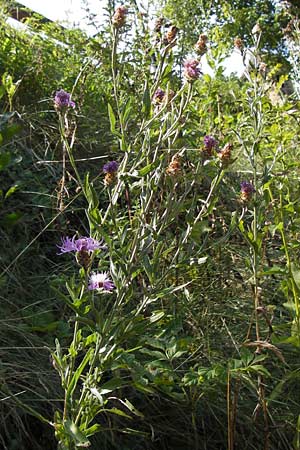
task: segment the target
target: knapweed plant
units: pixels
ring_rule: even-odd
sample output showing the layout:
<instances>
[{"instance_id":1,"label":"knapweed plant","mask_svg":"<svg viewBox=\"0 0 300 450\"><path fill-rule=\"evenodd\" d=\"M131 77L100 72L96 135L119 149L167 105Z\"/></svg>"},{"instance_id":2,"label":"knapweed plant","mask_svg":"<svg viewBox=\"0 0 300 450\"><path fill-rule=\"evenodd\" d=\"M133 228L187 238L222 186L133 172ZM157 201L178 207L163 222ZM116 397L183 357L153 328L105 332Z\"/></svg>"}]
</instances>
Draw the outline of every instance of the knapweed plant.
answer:
<instances>
[{"instance_id":1,"label":"knapweed plant","mask_svg":"<svg viewBox=\"0 0 300 450\"><path fill-rule=\"evenodd\" d=\"M207 450L244 448L267 450L300 449L299 401L295 394L299 389L300 308L299 219L299 106L296 96L288 98L280 92L286 78L266 64L262 26L254 27L250 49L239 37L231 40L244 59L245 71L241 79L225 76L222 68L224 41L211 42L211 31L198 29L194 44L183 54L185 31L167 17L159 17L151 27L135 2L108 11L110 25L93 38L83 38L76 48L74 33L72 52L58 45L57 54L70 58L68 64L48 63L46 92L35 113L16 112L23 81L8 98L1 131L2 169L10 175L4 183L3 203L7 216L0 220L8 256L3 256L2 286L6 293L12 321L4 319L7 341L12 330L26 342L42 342L37 348L46 353L50 347L51 363L44 357L45 371L29 372L16 364L13 378L8 376L11 364L1 360L1 407L17 404L49 425L60 450L80 448L164 450L168 449ZM5 145L11 145L39 169L29 177L24 169L17 172L29 184L10 191L15 174ZM9 226L11 192L19 201L21 211L29 202L35 214L24 214L24 224ZM30 131L19 136L24 147L8 133L5 124L18 119ZM204 74L203 55L211 61L215 76ZM32 263L13 273L25 254ZM36 308L51 304L41 320ZM33 231L25 247L23 235L32 225ZM35 234L37 215L43 228ZM33 307L25 302L37 293ZM22 250L15 257L14 240ZM33 88L29 98L41 98ZM34 73L26 71L25 83ZM22 319L20 329L11 325ZM27 349L40 357L34 346Z\"/></svg>"},{"instance_id":2,"label":"knapweed plant","mask_svg":"<svg viewBox=\"0 0 300 450\"><path fill-rule=\"evenodd\" d=\"M167 41L158 46L155 55L155 64L150 66L140 82L138 99L126 98L121 88L122 50L118 45L128 18L126 7L119 7L113 15L111 24L112 40L111 75L113 86L113 97L107 108L111 130L118 147L113 159L107 161L92 182L87 174L80 174L73 155L75 134L68 128L76 100L76 92L71 96L63 90L57 91L54 101L58 115L63 155L63 173L60 208L63 208L63 191L66 161L70 161L79 189L87 200L86 214L88 235L63 236L58 248L58 258L73 257L73 274L66 284L67 293L56 290L72 311L73 339L66 352L57 341L52 364L59 374L64 394L63 407L56 411L53 426L61 450L89 446L90 436L111 427L118 429L118 423L107 417L115 415L131 419L134 415L143 416L127 397L131 389L152 393L153 374L147 361L145 350L158 339L172 339L172 328L180 296L187 296L195 268L187 275L185 266L197 267L206 261L207 238L202 233L201 223L208 218L216 203L220 183L227 168L233 161L230 144L219 150L215 137L204 134L193 148L183 145L181 137L189 117L189 107L194 95L193 88L201 77L200 60L193 58L185 60L180 87L176 73L177 68L172 66L172 48L175 43L175 34L169 34ZM131 105L133 101L140 102L141 115L134 111ZM172 72L176 83L172 83ZM99 203L99 191L102 199Z\"/></svg>"}]
</instances>

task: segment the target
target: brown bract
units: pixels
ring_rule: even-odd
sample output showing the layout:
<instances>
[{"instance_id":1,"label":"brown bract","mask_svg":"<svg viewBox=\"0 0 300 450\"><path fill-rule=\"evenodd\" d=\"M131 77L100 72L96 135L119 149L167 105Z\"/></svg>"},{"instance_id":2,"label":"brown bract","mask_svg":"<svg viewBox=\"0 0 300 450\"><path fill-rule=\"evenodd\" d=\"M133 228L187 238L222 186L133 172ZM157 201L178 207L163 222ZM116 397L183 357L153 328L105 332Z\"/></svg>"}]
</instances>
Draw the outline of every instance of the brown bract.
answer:
<instances>
[{"instance_id":1,"label":"brown bract","mask_svg":"<svg viewBox=\"0 0 300 450\"><path fill-rule=\"evenodd\" d=\"M199 38L197 42L194 47L196 52L201 56L205 54L207 51L207 45L208 37L204 34L200 34Z\"/></svg>"},{"instance_id":2,"label":"brown bract","mask_svg":"<svg viewBox=\"0 0 300 450\"><path fill-rule=\"evenodd\" d=\"M106 173L104 178L104 182L105 186L108 186L112 184L116 181L117 176L116 172L111 172L113 173Z\"/></svg>"},{"instance_id":3,"label":"brown bract","mask_svg":"<svg viewBox=\"0 0 300 450\"><path fill-rule=\"evenodd\" d=\"M127 13L127 8L124 6L121 6L117 7L115 12L112 18L112 23L115 28L121 28L125 23L125 21Z\"/></svg>"},{"instance_id":4,"label":"brown bract","mask_svg":"<svg viewBox=\"0 0 300 450\"><path fill-rule=\"evenodd\" d=\"M231 154L233 147L234 146L230 143L227 143L222 150L220 150L217 154L223 165L229 165L231 162Z\"/></svg>"},{"instance_id":5,"label":"brown bract","mask_svg":"<svg viewBox=\"0 0 300 450\"><path fill-rule=\"evenodd\" d=\"M166 173L171 176L176 176L180 174L181 174L181 163L180 158L178 155L174 155L169 165L166 170Z\"/></svg>"}]
</instances>

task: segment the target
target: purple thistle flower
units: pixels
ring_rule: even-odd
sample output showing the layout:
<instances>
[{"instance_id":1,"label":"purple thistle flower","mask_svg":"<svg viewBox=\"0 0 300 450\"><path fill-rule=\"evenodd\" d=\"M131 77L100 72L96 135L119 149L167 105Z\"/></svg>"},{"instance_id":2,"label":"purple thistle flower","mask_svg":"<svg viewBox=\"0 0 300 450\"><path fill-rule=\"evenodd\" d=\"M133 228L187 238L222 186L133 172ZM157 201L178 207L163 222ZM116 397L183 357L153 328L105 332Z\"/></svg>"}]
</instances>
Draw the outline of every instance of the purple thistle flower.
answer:
<instances>
[{"instance_id":1,"label":"purple thistle flower","mask_svg":"<svg viewBox=\"0 0 300 450\"><path fill-rule=\"evenodd\" d=\"M109 277L109 276L107 272L102 272L100 273L92 273L90 277L89 282L88 289L91 290L96 290L111 291L116 288L113 282Z\"/></svg>"},{"instance_id":2,"label":"purple thistle flower","mask_svg":"<svg viewBox=\"0 0 300 450\"><path fill-rule=\"evenodd\" d=\"M92 252L92 251L105 248L98 240L88 237L80 237L79 239L75 239L75 235L73 238L65 237L67 238L62 238L62 244L61 246L57 246L60 250L60 254L72 252Z\"/></svg>"},{"instance_id":3,"label":"purple thistle flower","mask_svg":"<svg viewBox=\"0 0 300 450\"><path fill-rule=\"evenodd\" d=\"M75 102L71 100L71 94L68 93L62 89L58 91L57 91L54 98L54 104L57 109L60 110L64 109L68 107L75 108Z\"/></svg>"},{"instance_id":4,"label":"purple thistle flower","mask_svg":"<svg viewBox=\"0 0 300 450\"><path fill-rule=\"evenodd\" d=\"M241 192L248 195L254 193L255 191L253 184L249 182L245 181L244 181L240 183L241 188Z\"/></svg>"},{"instance_id":5,"label":"purple thistle flower","mask_svg":"<svg viewBox=\"0 0 300 450\"><path fill-rule=\"evenodd\" d=\"M185 78L189 81L194 81L198 79L202 72L201 71L198 66L199 65L199 61L195 59L190 59L184 62L184 74Z\"/></svg>"},{"instance_id":6,"label":"purple thistle flower","mask_svg":"<svg viewBox=\"0 0 300 450\"><path fill-rule=\"evenodd\" d=\"M205 150L211 150L217 146L217 142L215 138L213 136L207 135L206 135L203 140L205 148Z\"/></svg>"},{"instance_id":7,"label":"purple thistle flower","mask_svg":"<svg viewBox=\"0 0 300 450\"><path fill-rule=\"evenodd\" d=\"M106 173L113 173L117 172L119 166L118 162L114 161L111 161L107 163L103 166L103 172Z\"/></svg>"},{"instance_id":8,"label":"purple thistle flower","mask_svg":"<svg viewBox=\"0 0 300 450\"><path fill-rule=\"evenodd\" d=\"M241 192L240 196L242 201L246 202L251 199L252 194L255 192L255 188L254 188L253 184L247 181L244 181L240 183L241 188Z\"/></svg>"},{"instance_id":9,"label":"purple thistle flower","mask_svg":"<svg viewBox=\"0 0 300 450\"><path fill-rule=\"evenodd\" d=\"M158 88L155 92L153 98L153 102L156 103L161 104L164 99L165 95L165 91L160 88Z\"/></svg>"}]
</instances>

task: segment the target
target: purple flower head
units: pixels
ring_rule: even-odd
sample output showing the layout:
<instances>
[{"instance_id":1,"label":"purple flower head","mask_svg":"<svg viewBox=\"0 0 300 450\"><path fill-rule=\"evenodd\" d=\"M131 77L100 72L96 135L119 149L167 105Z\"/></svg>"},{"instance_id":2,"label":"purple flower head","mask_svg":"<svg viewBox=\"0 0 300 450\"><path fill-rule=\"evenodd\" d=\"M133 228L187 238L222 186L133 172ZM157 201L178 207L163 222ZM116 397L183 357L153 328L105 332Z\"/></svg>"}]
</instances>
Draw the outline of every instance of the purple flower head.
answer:
<instances>
[{"instance_id":1,"label":"purple flower head","mask_svg":"<svg viewBox=\"0 0 300 450\"><path fill-rule=\"evenodd\" d=\"M158 88L155 92L153 98L153 102L156 103L162 103L162 102L164 99L165 95L165 91L160 88Z\"/></svg>"},{"instance_id":2,"label":"purple flower head","mask_svg":"<svg viewBox=\"0 0 300 450\"><path fill-rule=\"evenodd\" d=\"M244 181L240 183L241 189L240 197L243 202L246 202L250 200L252 195L255 191L253 184L247 181Z\"/></svg>"},{"instance_id":3,"label":"purple flower head","mask_svg":"<svg viewBox=\"0 0 300 450\"><path fill-rule=\"evenodd\" d=\"M190 59L184 62L184 74L185 78L189 81L194 81L198 79L202 72L201 71L198 66L199 66L199 61L195 59Z\"/></svg>"},{"instance_id":4,"label":"purple flower head","mask_svg":"<svg viewBox=\"0 0 300 450\"><path fill-rule=\"evenodd\" d=\"M115 286L113 282L109 277L108 273L106 272L103 272L99 273L92 273L90 277L89 282L88 289L91 290L95 290L112 291L115 287Z\"/></svg>"},{"instance_id":5,"label":"purple flower head","mask_svg":"<svg viewBox=\"0 0 300 450\"><path fill-rule=\"evenodd\" d=\"M249 195L255 192L254 185L253 187L252 183L245 181L244 181L240 183L241 188L241 192L244 194Z\"/></svg>"},{"instance_id":6,"label":"purple flower head","mask_svg":"<svg viewBox=\"0 0 300 450\"><path fill-rule=\"evenodd\" d=\"M113 173L117 172L119 166L118 162L114 161L111 161L107 163L103 166L103 172L106 173Z\"/></svg>"},{"instance_id":7,"label":"purple flower head","mask_svg":"<svg viewBox=\"0 0 300 450\"><path fill-rule=\"evenodd\" d=\"M75 108L75 102L71 100L71 94L68 93L62 89L58 91L57 91L54 98L54 104L57 109L60 110L64 109L68 107Z\"/></svg>"},{"instance_id":8,"label":"purple flower head","mask_svg":"<svg viewBox=\"0 0 300 450\"><path fill-rule=\"evenodd\" d=\"M57 246L60 250L60 254L72 252L91 252L98 249L102 249L106 248L97 240L89 237L80 237L79 239L75 239L75 235L72 239L68 237L62 238L62 244L61 246Z\"/></svg>"},{"instance_id":9,"label":"purple flower head","mask_svg":"<svg viewBox=\"0 0 300 450\"><path fill-rule=\"evenodd\" d=\"M211 150L217 147L217 143L216 139L212 136L208 135L206 135L203 140L205 148L205 150Z\"/></svg>"}]
</instances>

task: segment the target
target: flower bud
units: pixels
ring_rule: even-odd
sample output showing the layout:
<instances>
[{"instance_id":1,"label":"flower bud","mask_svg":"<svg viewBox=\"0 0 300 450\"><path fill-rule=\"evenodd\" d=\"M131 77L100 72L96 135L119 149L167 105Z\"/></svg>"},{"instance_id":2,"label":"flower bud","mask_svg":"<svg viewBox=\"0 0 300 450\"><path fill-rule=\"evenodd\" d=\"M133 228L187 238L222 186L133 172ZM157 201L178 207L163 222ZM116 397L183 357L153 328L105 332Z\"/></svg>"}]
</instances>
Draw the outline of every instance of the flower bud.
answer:
<instances>
[{"instance_id":1,"label":"flower bud","mask_svg":"<svg viewBox=\"0 0 300 450\"><path fill-rule=\"evenodd\" d=\"M252 195L255 191L254 187L251 182L244 181L240 183L241 189L240 197L242 201L246 202L250 200Z\"/></svg>"},{"instance_id":2,"label":"flower bud","mask_svg":"<svg viewBox=\"0 0 300 450\"><path fill-rule=\"evenodd\" d=\"M169 165L166 170L166 173L171 176L177 176L181 174L181 163L180 158L177 154L175 155L174 155Z\"/></svg>"},{"instance_id":3,"label":"flower bud","mask_svg":"<svg viewBox=\"0 0 300 450\"><path fill-rule=\"evenodd\" d=\"M165 40L167 43L168 44L172 43L175 39L178 31L178 28L175 26L170 26L165 36Z\"/></svg>"},{"instance_id":4,"label":"flower bud","mask_svg":"<svg viewBox=\"0 0 300 450\"><path fill-rule=\"evenodd\" d=\"M154 26L154 30L156 33L160 33L161 31L161 29L164 23L164 19L165 18L162 17L158 18L155 22Z\"/></svg>"},{"instance_id":5,"label":"flower bud","mask_svg":"<svg viewBox=\"0 0 300 450\"><path fill-rule=\"evenodd\" d=\"M223 166L226 166L230 164L231 162L231 154L233 147L234 146L230 143L227 143L222 150L220 150L217 154L222 163Z\"/></svg>"},{"instance_id":6,"label":"flower bud","mask_svg":"<svg viewBox=\"0 0 300 450\"><path fill-rule=\"evenodd\" d=\"M103 172L105 173L104 182L105 186L108 186L112 184L116 181L117 177L117 172L119 167L119 163L116 161L110 161L103 166Z\"/></svg>"},{"instance_id":7,"label":"flower bud","mask_svg":"<svg viewBox=\"0 0 300 450\"><path fill-rule=\"evenodd\" d=\"M253 35L258 34L260 34L262 31L261 27L259 23L256 23L251 32Z\"/></svg>"},{"instance_id":8,"label":"flower bud","mask_svg":"<svg viewBox=\"0 0 300 450\"><path fill-rule=\"evenodd\" d=\"M120 6L118 7L117 7L114 14L112 18L112 23L114 27L118 29L122 27L125 23L126 17L128 11L126 7L124 6Z\"/></svg>"},{"instance_id":9,"label":"flower bud","mask_svg":"<svg viewBox=\"0 0 300 450\"><path fill-rule=\"evenodd\" d=\"M196 52L201 56L205 54L207 51L207 45L206 45L208 40L207 36L204 34L200 34L199 38L197 42L194 47Z\"/></svg>"},{"instance_id":10,"label":"flower bud","mask_svg":"<svg viewBox=\"0 0 300 450\"><path fill-rule=\"evenodd\" d=\"M163 101L165 97L165 91L160 88L158 88L155 92L153 96L152 101L155 104L162 104Z\"/></svg>"},{"instance_id":11,"label":"flower bud","mask_svg":"<svg viewBox=\"0 0 300 450\"><path fill-rule=\"evenodd\" d=\"M212 155L212 151L217 148L217 143L216 139L213 136L209 135L205 135L203 139L204 146L203 151L205 155L209 157Z\"/></svg>"},{"instance_id":12,"label":"flower bud","mask_svg":"<svg viewBox=\"0 0 300 450\"><path fill-rule=\"evenodd\" d=\"M54 99L54 105L57 111L59 111L66 110L68 107L75 108L75 102L71 100L71 94L68 93L62 89L60 89L60 90L56 92Z\"/></svg>"},{"instance_id":13,"label":"flower bud","mask_svg":"<svg viewBox=\"0 0 300 450\"><path fill-rule=\"evenodd\" d=\"M235 48L241 51L242 52L244 48L244 44L241 38L240 37L236 37L234 40L234 44Z\"/></svg>"},{"instance_id":14,"label":"flower bud","mask_svg":"<svg viewBox=\"0 0 300 450\"><path fill-rule=\"evenodd\" d=\"M90 252L89 252L85 250L80 250L80 251L76 253L76 259L77 263L81 266L86 270L88 269L91 264L92 259L91 258Z\"/></svg>"}]
</instances>

